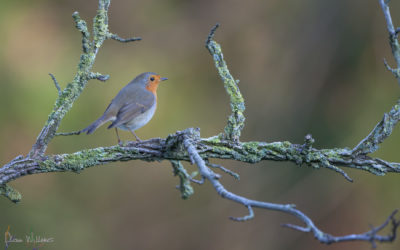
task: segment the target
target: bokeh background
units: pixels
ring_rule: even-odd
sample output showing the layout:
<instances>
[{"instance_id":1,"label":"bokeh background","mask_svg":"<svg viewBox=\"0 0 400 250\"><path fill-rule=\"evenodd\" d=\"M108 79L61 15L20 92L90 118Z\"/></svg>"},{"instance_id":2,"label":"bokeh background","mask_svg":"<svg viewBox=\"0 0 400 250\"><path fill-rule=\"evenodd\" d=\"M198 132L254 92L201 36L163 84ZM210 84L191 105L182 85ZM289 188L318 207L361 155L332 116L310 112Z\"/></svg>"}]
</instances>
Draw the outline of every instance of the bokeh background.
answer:
<instances>
[{"instance_id":1,"label":"bokeh background","mask_svg":"<svg viewBox=\"0 0 400 250\"><path fill-rule=\"evenodd\" d=\"M127 44L107 40L98 55L94 70L112 76L108 82L90 81L85 90L63 121L59 131L71 131L81 129L100 116L114 95L137 74L152 70L170 79L159 87L159 106L153 121L136 133L142 138L165 137L170 133L190 127L200 127L203 138L214 135L223 129L230 111L228 99L204 44L205 39L211 27L218 21L222 24L215 37L222 46L225 58L233 75L240 80L240 87L246 102L246 123L241 140L279 141L286 140L300 144L308 132L314 136L318 148L353 147L368 133L398 99L399 87L392 75L385 70L382 60L385 56L393 66L384 19L377 0L299 1L220 0L216 1L153 0L115 1L110 6L110 30L124 37L141 36L144 41ZM284 214L256 209L256 219L245 223L234 223L228 216L240 216L247 212L243 207L220 198L209 185L195 186L195 196L183 201L175 187L179 183L168 162L153 163L130 161L91 168L78 175L71 173L43 174L21 178L10 184L23 193L23 201L16 205L4 198L0 198L0 244L4 244L3 235L9 225L11 233L20 239L31 233L46 238L54 238L54 242L37 247L41 249L351 249L370 249L369 243L345 243L328 246L320 244L310 235L281 228L281 223L300 223L294 218ZM73 78L81 49L81 38L72 21L71 14L78 9L83 18L90 22L97 8L97 1L0 0L0 164L5 164L17 155L27 153L47 118L58 93L47 73L53 73L63 87ZM265 162L253 165L225 160L224 165L240 173L240 182L225 175L222 181L230 191L255 199L281 203L294 203L314 220L320 228L335 235L363 232L380 223L396 208L400 207L400 176L395 174L379 177L361 171L347 170L355 183L350 183L334 172L300 167L290 163ZM51 142L48 153L74 152L85 148L116 144L115 132L102 127L92 135L56 138ZM390 161L400 161L398 150L400 132L398 127L375 155ZM395 24L400 24L400 3L392 0L391 7ZM379 249L400 249L399 238L395 243L379 245ZM8 249L33 249L33 245L13 244ZM131 134L122 132L123 139L132 139Z\"/></svg>"}]
</instances>

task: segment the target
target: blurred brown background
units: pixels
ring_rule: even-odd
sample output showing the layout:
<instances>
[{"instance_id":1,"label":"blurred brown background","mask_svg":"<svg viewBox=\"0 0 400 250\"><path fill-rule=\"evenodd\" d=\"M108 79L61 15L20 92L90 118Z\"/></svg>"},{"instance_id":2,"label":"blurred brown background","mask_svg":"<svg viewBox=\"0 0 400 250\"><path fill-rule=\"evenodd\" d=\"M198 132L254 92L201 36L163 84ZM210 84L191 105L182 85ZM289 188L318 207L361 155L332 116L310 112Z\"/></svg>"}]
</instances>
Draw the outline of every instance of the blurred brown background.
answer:
<instances>
[{"instance_id":1,"label":"blurred brown background","mask_svg":"<svg viewBox=\"0 0 400 250\"><path fill-rule=\"evenodd\" d=\"M150 0L120 1L114 0L110 9L110 30L124 37L141 36L144 41L128 44L106 41L98 55L94 70L112 76L108 82L90 81L84 92L63 121L59 131L80 130L98 117L118 91L136 75L146 71L154 71L170 79L159 88L159 107L152 121L136 133L142 138L161 137L188 127L200 127L203 137L215 135L223 129L229 110L228 99L204 44L209 29L218 21L222 24L215 37L222 46L225 58L233 75L240 80L240 87L246 101L246 124L241 140L277 141L282 139L301 144L306 133L313 133L316 147L353 147L365 136L398 99L399 85L381 63L384 56L393 66L384 19L377 0L301 1L222 0L218 1ZM132 161L96 167L84 171L79 175L71 173L46 174L24 177L10 184L23 193L23 201L16 206L4 198L0 198L0 239L9 225L11 234L21 238L30 233L44 237L53 237L54 241L40 249L320 249L370 249L369 243L346 243L327 246L320 244L310 235L281 228L280 223L300 223L294 218L284 214L256 209L256 219L245 223L233 223L227 216L240 216L247 212L243 207L220 198L209 185L195 186L195 195L188 200L181 200L179 192L175 188L179 180L173 176L169 162L151 163ZM1 0L0 5L0 139L0 157L2 165L19 154L28 152L52 108L57 92L48 74L53 73L63 87L72 80L81 50L81 38L72 21L71 14L76 10L90 23L97 7L97 1L19 1ZM332 171L311 169L284 163L266 162L254 165L225 161L223 165L241 173L240 183L225 175L222 181L230 191L256 199L281 203L294 203L313 219L320 228L335 235L363 232L369 229L369 224L378 225L396 208L400 207L400 175L377 177L361 171L347 170L355 182L351 184ZM86 148L117 143L114 132L102 127L94 135L54 138L47 153L72 152ZM400 132L398 127L376 155L391 161L400 161L398 150ZM395 24L400 24L400 3L392 0L391 7ZM399 238L395 243L379 245L379 249L400 249ZM33 249L23 244L13 244L9 249ZM129 133L123 133L124 139L133 139Z\"/></svg>"}]
</instances>

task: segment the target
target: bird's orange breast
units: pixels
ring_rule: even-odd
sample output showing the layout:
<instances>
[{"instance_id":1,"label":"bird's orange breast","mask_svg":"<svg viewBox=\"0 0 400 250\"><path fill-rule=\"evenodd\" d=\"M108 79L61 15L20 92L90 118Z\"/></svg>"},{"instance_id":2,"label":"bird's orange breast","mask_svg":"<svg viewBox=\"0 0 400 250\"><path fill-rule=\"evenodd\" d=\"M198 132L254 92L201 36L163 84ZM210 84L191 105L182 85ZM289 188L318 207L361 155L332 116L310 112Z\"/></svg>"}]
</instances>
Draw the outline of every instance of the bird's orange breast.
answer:
<instances>
[{"instance_id":1,"label":"bird's orange breast","mask_svg":"<svg viewBox=\"0 0 400 250\"><path fill-rule=\"evenodd\" d=\"M159 75L153 77L156 78L152 81L148 81L148 83L146 85L146 89L154 94L157 99L157 94L156 92L159 84L161 80Z\"/></svg>"},{"instance_id":2,"label":"bird's orange breast","mask_svg":"<svg viewBox=\"0 0 400 250\"><path fill-rule=\"evenodd\" d=\"M146 85L146 89L153 93L155 95L156 95L157 87L158 89L159 82L155 81L151 82L150 82Z\"/></svg>"}]
</instances>

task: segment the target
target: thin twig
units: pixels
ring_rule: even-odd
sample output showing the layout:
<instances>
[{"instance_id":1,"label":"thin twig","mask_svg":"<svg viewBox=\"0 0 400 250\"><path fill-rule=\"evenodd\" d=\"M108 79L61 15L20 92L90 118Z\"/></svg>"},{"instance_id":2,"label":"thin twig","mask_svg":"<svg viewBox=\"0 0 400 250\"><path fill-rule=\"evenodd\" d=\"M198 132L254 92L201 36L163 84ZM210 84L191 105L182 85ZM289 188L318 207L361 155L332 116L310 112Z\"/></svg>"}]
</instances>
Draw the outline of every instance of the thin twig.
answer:
<instances>
[{"instance_id":1,"label":"thin twig","mask_svg":"<svg viewBox=\"0 0 400 250\"><path fill-rule=\"evenodd\" d=\"M219 23L216 23L210 31L210 32L206 40L206 47L209 48L208 46L213 38L215 34L215 32L220 25Z\"/></svg>"},{"instance_id":2,"label":"thin twig","mask_svg":"<svg viewBox=\"0 0 400 250\"><path fill-rule=\"evenodd\" d=\"M397 65L396 69L392 70L391 70L394 75L397 79L399 84L400 84L400 75L399 71L400 67L400 45L399 45L397 33L398 33L398 29L395 29L393 23L390 12L389 6L389 2L384 0L379 0L386 22L389 35L389 43L391 47L392 53Z\"/></svg>"},{"instance_id":3,"label":"thin twig","mask_svg":"<svg viewBox=\"0 0 400 250\"><path fill-rule=\"evenodd\" d=\"M110 34L110 37L108 38L124 43L132 42L137 41L139 41L143 39L140 37L123 38L122 38L116 34Z\"/></svg>"},{"instance_id":4,"label":"thin twig","mask_svg":"<svg viewBox=\"0 0 400 250\"><path fill-rule=\"evenodd\" d=\"M86 22L83 20L81 18L78 12L76 12L78 11L74 12L72 16L75 22L76 27L82 34L82 49L85 54L90 52L90 33L88 30Z\"/></svg>"},{"instance_id":5,"label":"thin twig","mask_svg":"<svg viewBox=\"0 0 400 250\"><path fill-rule=\"evenodd\" d=\"M206 162L206 164L208 167L217 168L230 175L234 177L235 179L240 180L240 178L239 174L236 173L218 164L210 163L211 162Z\"/></svg>"},{"instance_id":6,"label":"thin twig","mask_svg":"<svg viewBox=\"0 0 400 250\"><path fill-rule=\"evenodd\" d=\"M49 73L49 74L53 81L58 92L58 96L61 96L62 90L61 92L61 88L58 82L55 77L52 73Z\"/></svg>"},{"instance_id":7,"label":"thin twig","mask_svg":"<svg viewBox=\"0 0 400 250\"><path fill-rule=\"evenodd\" d=\"M55 133L55 136L65 136L76 135L80 135L81 131L74 131L70 132L61 132Z\"/></svg>"},{"instance_id":8,"label":"thin twig","mask_svg":"<svg viewBox=\"0 0 400 250\"><path fill-rule=\"evenodd\" d=\"M239 221L243 222L254 218L254 212L251 206L249 205L248 204L247 208L249 212L249 214L242 217L231 217L233 216L229 217L229 218L235 221Z\"/></svg>"},{"instance_id":9,"label":"thin twig","mask_svg":"<svg viewBox=\"0 0 400 250\"><path fill-rule=\"evenodd\" d=\"M111 77L108 75L104 75L100 73L96 72L96 73L91 72L89 75L90 78L92 79L96 79L100 81L104 81L103 82L108 80Z\"/></svg>"},{"instance_id":10,"label":"thin twig","mask_svg":"<svg viewBox=\"0 0 400 250\"><path fill-rule=\"evenodd\" d=\"M185 199L189 198L194 192L193 188L190 184L190 180L191 178L190 176L185 169L180 161L172 160L170 161L173 167L174 173L175 176L179 176L180 180L180 185L177 186L181 193L181 198Z\"/></svg>"}]
</instances>

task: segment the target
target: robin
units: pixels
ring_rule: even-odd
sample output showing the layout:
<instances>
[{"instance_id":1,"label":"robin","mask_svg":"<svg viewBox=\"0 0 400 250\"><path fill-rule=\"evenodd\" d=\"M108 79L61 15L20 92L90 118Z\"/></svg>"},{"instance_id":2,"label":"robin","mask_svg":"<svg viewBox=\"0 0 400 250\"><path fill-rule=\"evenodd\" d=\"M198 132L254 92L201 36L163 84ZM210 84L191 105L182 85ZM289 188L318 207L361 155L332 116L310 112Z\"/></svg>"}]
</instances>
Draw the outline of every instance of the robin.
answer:
<instances>
[{"instance_id":1,"label":"robin","mask_svg":"<svg viewBox=\"0 0 400 250\"><path fill-rule=\"evenodd\" d=\"M167 78L162 78L158 74L150 72L146 72L139 75L135 78L123 88L120 91L108 106L103 115L90 125L79 132L80 133L85 132L89 134L93 133L96 129L108 121L112 122L108 127L108 129L115 128L119 145L121 141L119 137L117 128L130 131L135 137L137 141L141 141L134 131L147 124L153 116L155 112L157 104L157 93L156 93L158 86L161 81L167 80Z\"/></svg>"}]
</instances>

